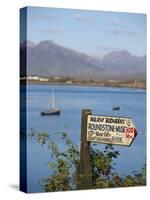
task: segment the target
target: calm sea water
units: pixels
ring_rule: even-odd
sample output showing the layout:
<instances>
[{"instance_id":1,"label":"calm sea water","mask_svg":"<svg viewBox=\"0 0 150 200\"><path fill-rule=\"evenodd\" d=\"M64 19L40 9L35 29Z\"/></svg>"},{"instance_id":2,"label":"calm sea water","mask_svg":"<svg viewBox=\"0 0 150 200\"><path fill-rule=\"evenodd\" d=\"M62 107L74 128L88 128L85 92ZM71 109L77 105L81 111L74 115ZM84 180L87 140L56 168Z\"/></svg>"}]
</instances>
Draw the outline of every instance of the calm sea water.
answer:
<instances>
[{"instance_id":1,"label":"calm sea water","mask_svg":"<svg viewBox=\"0 0 150 200\"><path fill-rule=\"evenodd\" d=\"M59 131L66 131L75 143L80 144L81 110L85 108L91 109L93 114L102 115L125 116L132 117L136 126L138 131L138 135L131 146L132 147L123 147L115 146L115 150L119 150L120 154L116 162L116 168L120 175L128 174L135 170L140 170L142 167L146 159L146 94L145 90L137 89L122 88L100 87L71 86L67 85L66 86L52 85L28 85L27 92L27 122L28 134L31 128L36 131L45 131L48 133L52 133L52 139L63 148L63 143L55 133ZM51 159L46 145L44 146L39 145L35 140L28 137L27 144L28 151L27 154L27 172L28 192L41 192L43 191L38 181L39 179L48 177L51 173L47 166L47 162ZM61 112L60 116L41 116L40 112L48 109L51 104L51 94L52 88L55 92L55 105L60 108ZM112 107L116 105L121 107L120 111L112 111ZM101 149L105 149L103 143L96 146Z\"/></svg>"}]
</instances>

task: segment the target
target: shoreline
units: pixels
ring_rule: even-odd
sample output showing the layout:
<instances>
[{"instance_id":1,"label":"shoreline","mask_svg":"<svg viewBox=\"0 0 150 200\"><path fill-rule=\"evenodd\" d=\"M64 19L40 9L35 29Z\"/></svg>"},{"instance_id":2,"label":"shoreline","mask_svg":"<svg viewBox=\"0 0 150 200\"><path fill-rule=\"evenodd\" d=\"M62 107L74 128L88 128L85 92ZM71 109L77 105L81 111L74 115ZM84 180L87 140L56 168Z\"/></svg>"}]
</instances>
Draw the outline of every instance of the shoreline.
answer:
<instances>
[{"instance_id":1,"label":"shoreline","mask_svg":"<svg viewBox=\"0 0 150 200\"><path fill-rule=\"evenodd\" d=\"M77 82L79 83L73 83L69 84L65 82L51 82L45 81L47 82L43 81L22 81L21 79L20 84L21 85L25 85L23 84L32 85L30 84L37 85L56 85L73 86L81 86L85 87L83 86L96 87L107 87L122 88L141 89L146 90L146 83L141 82L133 83L113 83L115 84L109 83L83 83Z\"/></svg>"}]
</instances>

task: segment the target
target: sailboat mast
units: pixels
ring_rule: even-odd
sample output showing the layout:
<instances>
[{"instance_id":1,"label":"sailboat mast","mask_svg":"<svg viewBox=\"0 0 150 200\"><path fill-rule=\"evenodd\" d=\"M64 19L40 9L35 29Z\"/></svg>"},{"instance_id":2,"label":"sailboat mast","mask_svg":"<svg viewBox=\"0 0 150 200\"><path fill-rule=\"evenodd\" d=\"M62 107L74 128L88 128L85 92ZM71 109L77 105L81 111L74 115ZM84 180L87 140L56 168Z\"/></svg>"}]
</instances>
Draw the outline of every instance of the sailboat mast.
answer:
<instances>
[{"instance_id":1,"label":"sailboat mast","mask_svg":"<svg viewBox=\"0 0 150 200\"><path fill-rule=\"evenodd\" d=\"M56 108L55 107L54 96L54 91L52 89L52 109Z\"/></svg>"}]
</instances>

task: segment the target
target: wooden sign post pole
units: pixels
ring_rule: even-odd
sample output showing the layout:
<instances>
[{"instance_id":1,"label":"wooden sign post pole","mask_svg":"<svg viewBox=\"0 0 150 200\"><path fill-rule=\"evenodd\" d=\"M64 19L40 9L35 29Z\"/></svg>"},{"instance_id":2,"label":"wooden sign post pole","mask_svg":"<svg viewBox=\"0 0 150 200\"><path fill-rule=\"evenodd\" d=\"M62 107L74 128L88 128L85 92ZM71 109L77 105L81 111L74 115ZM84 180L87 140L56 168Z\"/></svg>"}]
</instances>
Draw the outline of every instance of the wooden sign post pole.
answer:
<instances>
[{"instance_id":1,"label":"wooden sign post pole","mask_svg":"<svg viewBox=\"0 0 150 200\"><path fill-rule=\"evenodd\" d=\"M80 156L80 160L78 170L78 183L77 188L80 189L91 189L92 187L92 168L90 158L90 142L87 141L87 116L90 115L91 115L91 110L87 109L86 110L82 110L82 115L81 136L81 141Z\"/></svg>"}]
</instances>

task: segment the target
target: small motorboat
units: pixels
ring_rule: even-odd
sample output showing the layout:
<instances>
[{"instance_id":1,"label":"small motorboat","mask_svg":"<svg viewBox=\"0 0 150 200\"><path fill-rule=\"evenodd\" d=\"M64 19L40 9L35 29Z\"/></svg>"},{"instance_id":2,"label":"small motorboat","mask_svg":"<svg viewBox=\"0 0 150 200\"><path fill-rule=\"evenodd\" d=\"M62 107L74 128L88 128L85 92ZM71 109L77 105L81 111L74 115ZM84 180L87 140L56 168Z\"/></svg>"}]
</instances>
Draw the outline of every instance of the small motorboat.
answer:
<instances>
[{"instance_id":1,"label":"small motorboat","mask_svg":"<svg viewBox=\"0 0 150 200\"><path fill-rule=\"evenodd\" d=\"M52 98L51 104L51 108L46 111L42 111L41 114L42 116L53 115L60 115L60 109L56 108L55 107L54 93L53 91L51 96Z\"/></svg>"},{"instance_id":2,"label":"small motorboat","mask_svg":"<svg viewBox=\"0 0 150 200\"><path fill-rule=\"evenodd\" d=\"M120 110L120 106L116 106L111 109L114 111L119 111Z\"/></svg>"}]
</instances>

